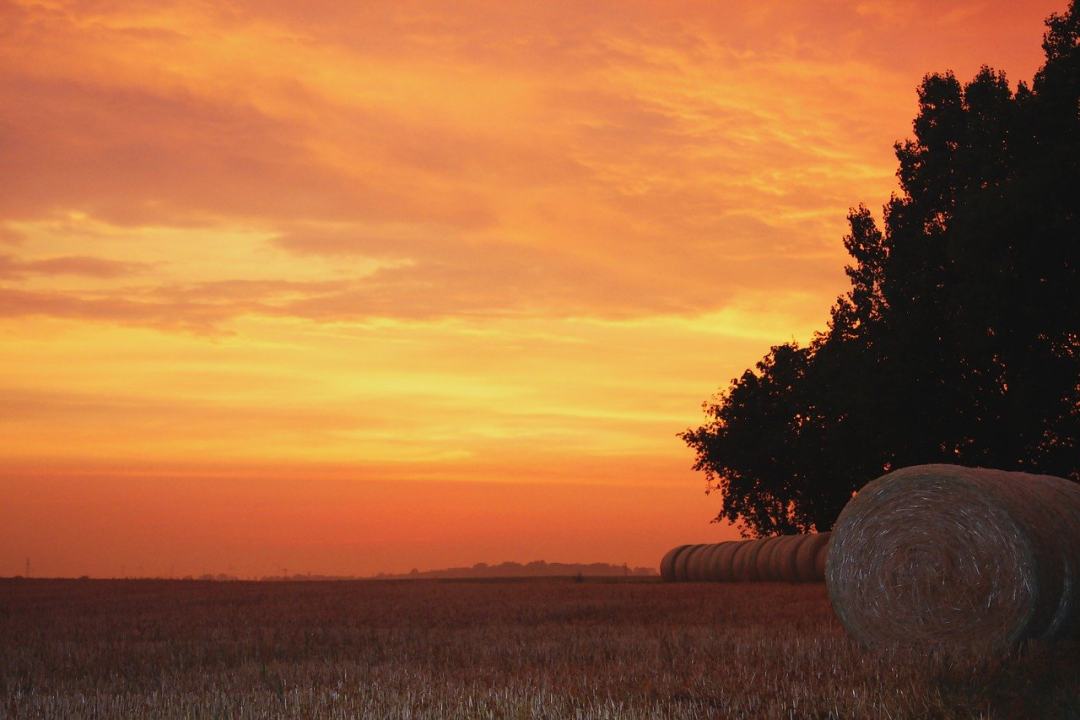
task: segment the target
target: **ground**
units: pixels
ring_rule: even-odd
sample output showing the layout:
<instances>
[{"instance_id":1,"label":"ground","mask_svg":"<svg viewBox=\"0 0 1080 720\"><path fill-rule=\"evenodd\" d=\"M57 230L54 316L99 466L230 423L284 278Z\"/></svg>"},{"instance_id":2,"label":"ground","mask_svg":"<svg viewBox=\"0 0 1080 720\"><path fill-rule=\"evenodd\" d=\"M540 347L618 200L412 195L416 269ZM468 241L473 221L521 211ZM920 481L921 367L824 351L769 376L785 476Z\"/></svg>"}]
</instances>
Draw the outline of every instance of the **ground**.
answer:
<instances>
[{"instance_id":1,"label":"ground","mask_svg":"<svg viewBox=\"0 0 1080 720\"><path fill-rule=\"evenodd\" d=\"M1075 644L1028 648L1003 662L920 654L895 649L865 650L850 642L832 614L823 585L665 583L649 580L250 582L48 580L0 579L0 718L626 718L773 718L1080 717L1080 661Z\"/></svg>"}]
</instances>

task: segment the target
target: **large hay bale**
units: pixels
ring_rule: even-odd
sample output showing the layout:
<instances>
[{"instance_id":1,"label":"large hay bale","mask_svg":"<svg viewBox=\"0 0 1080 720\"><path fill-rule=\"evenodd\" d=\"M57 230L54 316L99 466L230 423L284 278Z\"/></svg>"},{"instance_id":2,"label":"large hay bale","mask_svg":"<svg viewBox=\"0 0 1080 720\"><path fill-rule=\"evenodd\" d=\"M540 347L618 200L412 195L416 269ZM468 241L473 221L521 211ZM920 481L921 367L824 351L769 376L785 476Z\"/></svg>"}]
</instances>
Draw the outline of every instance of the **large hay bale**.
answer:
<instances>
[{"instance_id":1,"label":"large hay bale","mask_svg":"<svg viewBox=\"0 0 1080 720\"><path fill-rule=\"evenodd\" d=\"M668 551L663 557L660 563L660 575L663 580L670 582L675 580L674 569L675 560L681 552L691 546L683 544Z\"/></svg>"},{"instance_id":2,"label":"large hay bale","mask_svg":"<svg viewBox=\"0 0 1080 720\"><path fill-rule=\"evenodd\" d=\"M760 551L763 542L757 540L743 541L735 552L732 559L733 571L733 581L754 581L758 580L756 564L757 555Z\"/></svg>"},{"instance_id":3,"label":"large hay bale","mask_svg":"<svg viewBox=\"0 0 1080 720\"><path fill-rule=\"evenodd\" d=\"M712 576L714 580L722 582L732 582L735 578L733 560L735 554L745 541L729 541L721 545L713 556L712 561Z\"/></svg>"},{"instance_id":4,"label":"large hay bale","mask_svg":"<svg viewBox=\"0 0 1080 720\"><path fill-rule=\"evenodd\" d=\"M921 465L894 471L867 484L845 507L832 531L825 576L834 611L851 635L865 644L897 643L918 646L978 646L1004 652L1028 638L1052 639L1076 628L1080 587L1080 486L1060 478L949 465Z\"/></svg>"},{"instance_id":5,"label":"large hay bale","mask_svg":"<svg viewBox=\"0 0 1080 720\"><path fill-rule=\"evenodd\" d=\"M704 546L701 544L696 544L688 547L676 557L674 565L674 576L676 581L686 581L688 578L688 562L693 556L699 548Z\"/></svg>"},{"instance_id":6,"label":"large hay bale","mask_svg":"<svg viewBox=\"0 0 1080 720\"><path fill-rule=\"evenodd\" d=\"M822 561L821 573L817 568L817 561L819 553L824 558L823 550L827 548L830 532L823 532L806 536L805 540L798 547L795 560L795 565L798 581L805 582L824 581L824 559Z\"/></svg>"},{"instance_id":7,"label":"large hay bale","mask_svg":"<svg viewBox=\"0 0 1080 720\"><path fill-rule=\"evenodd\" d=\"M756 565L757 579L764 581L773 580L771 564L773 555L778 543L782 540L783 536L772 536L761 540L761 547L756 558Z\"/></svg>"}]
</instances>

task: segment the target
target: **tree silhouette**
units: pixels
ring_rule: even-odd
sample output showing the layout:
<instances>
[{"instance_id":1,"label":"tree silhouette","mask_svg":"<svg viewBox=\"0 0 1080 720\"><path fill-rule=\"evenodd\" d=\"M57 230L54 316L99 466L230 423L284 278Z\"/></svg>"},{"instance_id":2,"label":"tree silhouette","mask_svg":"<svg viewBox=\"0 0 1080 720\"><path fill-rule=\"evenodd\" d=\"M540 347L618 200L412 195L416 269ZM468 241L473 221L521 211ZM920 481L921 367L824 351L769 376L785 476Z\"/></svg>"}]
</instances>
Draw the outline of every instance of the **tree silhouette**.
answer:
<instances>
[{"instance_id":1,"label":"tree silhouette","mask_svg":"<svg viewBox=\"0 0 1080 720\"><path fill-rule=\"evenodd\" d=\"M950 72L925 76L918 90L919 112L913 123L914 138L895 145L901 191L884 205L882 230L864 205L850 211L844 245L853 261L846 269L851 288L833 304L828 327L803 348L793 343L773 347L767 356L704 406L708 422L679 435L696 453L695 469L704 471L708 487L722 492L720 519L739 522L747 535L829 529L856 488L890 468L926 462L945 462L1056 474L1080 480L1080 119L1080 0L1073 0L1066 12L1046 19L1045 62L1030 87L1021 82L1013 94L1003 74L985 67L964 87Z\"/></svg>"}]
</instances>

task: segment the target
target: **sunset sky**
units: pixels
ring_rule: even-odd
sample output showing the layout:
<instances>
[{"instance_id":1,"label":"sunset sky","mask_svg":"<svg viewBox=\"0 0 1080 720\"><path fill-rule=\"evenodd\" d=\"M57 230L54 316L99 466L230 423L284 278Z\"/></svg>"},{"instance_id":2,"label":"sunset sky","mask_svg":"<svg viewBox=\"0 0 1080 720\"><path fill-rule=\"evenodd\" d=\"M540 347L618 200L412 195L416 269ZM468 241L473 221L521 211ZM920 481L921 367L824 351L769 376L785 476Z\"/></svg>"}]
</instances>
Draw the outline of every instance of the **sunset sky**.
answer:
<instances>
[{"instance_id":1,"label":"sunset sky","mask_svg":"<svg viewBox=\"0 0 1080 720\"><path fill-rule=\"evenodd\" d=\"M21 573L29 557L34 575L143 575L316 573L361 574L510 560L597 561L655 566L670 545L734 538L735 529L707 523L719 509L676 433L703 420L700 403L779 342L809 339L845 286L843 238L847 208L863 201L877 211L896 187L892 142L909 135L921 76L950 68L965 82L984 62L1028 81L1041 61L1042 19L1065 2L453 2L0 1L0 576Z\"/></svg>"}]
</instances>

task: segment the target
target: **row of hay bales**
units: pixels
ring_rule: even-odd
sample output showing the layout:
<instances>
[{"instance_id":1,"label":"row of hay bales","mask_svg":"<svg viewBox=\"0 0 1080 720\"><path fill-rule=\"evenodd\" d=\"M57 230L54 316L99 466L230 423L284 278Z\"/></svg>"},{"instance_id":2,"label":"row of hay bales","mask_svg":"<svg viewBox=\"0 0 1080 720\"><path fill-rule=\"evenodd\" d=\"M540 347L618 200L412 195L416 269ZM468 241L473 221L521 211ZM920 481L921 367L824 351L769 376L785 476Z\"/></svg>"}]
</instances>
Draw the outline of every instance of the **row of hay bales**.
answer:
<instances>
[{"instance_id":1,"label":"row of hay bales","mask_svg":"<svg viewBox=\"0 0 1080 720\"><path fill-rule=\"evenodd\" d=\"M983 648L992 654L1008 652L1027 640L1045 641L1080 636L1080 484L1058 477L933 463L901 468L869 482L847 503L830 533L678 547L663 556L660 575L667 581L825 580L832 607L848 632L863 645L897 644L927 649Z\"/></svg>"},{"instance_id":2,"label":"row of hay bales","mask_svg":"<svg viewBox=\"0 0 1080 720\"><path fill-rule=\"evenodd\" d=\"M662 578L667 581L705 581L728 582L762 581L819 582L825 579L825 565L830 533L783 535L752 540L731 541L714 544L683 545L672 549L663 557L660 567Z\"/></svg>"}]
</instances>

